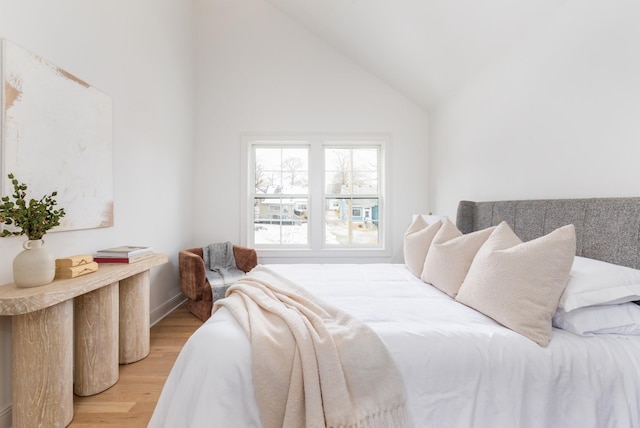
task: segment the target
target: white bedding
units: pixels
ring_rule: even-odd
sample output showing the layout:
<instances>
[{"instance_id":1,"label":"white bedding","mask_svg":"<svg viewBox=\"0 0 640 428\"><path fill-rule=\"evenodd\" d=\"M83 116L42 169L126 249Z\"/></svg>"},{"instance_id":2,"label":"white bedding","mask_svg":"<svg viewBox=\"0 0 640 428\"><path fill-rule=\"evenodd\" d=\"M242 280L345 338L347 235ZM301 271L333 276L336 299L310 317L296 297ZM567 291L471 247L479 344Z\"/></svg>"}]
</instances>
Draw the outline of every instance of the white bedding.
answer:
<instances>
[{"instance_id":1,"label":"white bedding","mask_svg":"<svg viewBox=\"0 0 640 428\"><path fill-rule=\"evenodd\" d=\"M416 427L547 428L573 428L640 427L640 337L612 335L585 338L555 328L550 346L542 348L530 340L501 326L489 318L457 302L438 290L422 282L400 264L328 265L289 264L267 266L364 321L376 331L389 349L404 378L410 412ZM149 427L201 427L240 428L261 426L252 384L249 341L228 311L220 309L187 342L168 378Z\"/></svg>"}]
</instances>

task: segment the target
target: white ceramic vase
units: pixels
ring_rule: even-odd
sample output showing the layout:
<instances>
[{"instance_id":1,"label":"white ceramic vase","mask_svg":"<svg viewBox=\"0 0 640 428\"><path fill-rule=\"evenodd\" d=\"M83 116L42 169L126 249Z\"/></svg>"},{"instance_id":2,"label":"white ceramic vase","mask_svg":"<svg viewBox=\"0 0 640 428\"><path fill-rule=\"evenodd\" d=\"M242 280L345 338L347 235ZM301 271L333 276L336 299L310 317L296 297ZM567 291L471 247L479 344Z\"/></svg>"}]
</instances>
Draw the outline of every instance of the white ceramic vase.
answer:
<instances>
[{"instance_id":1,"label":"white ceramic vase","mask_svg":"<svg viewBox=\"0 0 640 428\"><path fill-rule=\"evenodd\" d=\"M48 284L52 282L55 276L55 260L51 253L44 247L44 240L29 240L23 243L24 250L15 257L13 263L13 269L14 283L19 287L34 287Z\"/></svg>"}]
</instances>

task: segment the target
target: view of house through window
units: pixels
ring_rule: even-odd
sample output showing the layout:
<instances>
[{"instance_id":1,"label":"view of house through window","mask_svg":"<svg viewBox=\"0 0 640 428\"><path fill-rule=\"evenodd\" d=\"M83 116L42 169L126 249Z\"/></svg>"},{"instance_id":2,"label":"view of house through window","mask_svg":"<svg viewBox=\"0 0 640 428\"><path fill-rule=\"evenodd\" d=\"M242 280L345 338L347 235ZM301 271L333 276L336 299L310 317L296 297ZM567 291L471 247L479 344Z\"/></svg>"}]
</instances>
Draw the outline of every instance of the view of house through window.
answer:
<instances>
[{"instance_id":1,"label":"view of house through window","mask_svg":"<svg viewBox=\"0 0 640 428\"><path fill-rule=\"evenodd\" d=\"M381 225L381 146L379 142L369 143L360 141L340 142L332 141L298 142L270 141L266 142L256 142L250 145L253 191L250 198L252 202L253 226L249 237L251 245L267 248L379 248L381 243L379 229Z\"/></svg>"},{"instance_id":2,"label":"view of house through window","mask_svg":"<svg viewBox=\"0 0 640 428\"><path fill-rule=\"evenodd\" d=\"M377 246L379 241L378 227L379 221L379 201L378 194L379 170L378 165L379 149L366 147L338 147L324 147L325 199L325 244Z\"/></svg>"},{"instance_id":3,"label":"view of house through window","mask_svg":"<svg viewBox=\"0 0 640 428\"><path fill-rule=\"evenodd\" d=\"M309 198L308 176L309 152L308 147L265 147L255 146L254 151L254 176L255 186L253 202L254 212L254 244L274 244L307 245L309 237L307 225L309 218L308 212Z\"/></svg>"}]
</instances>

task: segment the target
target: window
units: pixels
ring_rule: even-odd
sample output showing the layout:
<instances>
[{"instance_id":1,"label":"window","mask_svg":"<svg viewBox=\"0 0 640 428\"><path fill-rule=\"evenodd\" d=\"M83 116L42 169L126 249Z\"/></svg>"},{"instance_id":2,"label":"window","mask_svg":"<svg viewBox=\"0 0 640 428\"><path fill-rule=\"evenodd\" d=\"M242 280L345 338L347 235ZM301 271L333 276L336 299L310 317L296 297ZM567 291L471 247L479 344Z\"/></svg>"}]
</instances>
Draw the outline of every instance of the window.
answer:
<instances>
[{"instance_id":1,"label":"window","mask_svg":"<svg viewBox=\"0 0 640 428\"><path fill-rule=\"evenodd\" d=\"M257 145L252 147L253 194L252 198L253 210L253 245L278 246L306 246L309 241L306 214L306 207L309 196L308 183L308 165L309 151L308 147L290 144L278 147Z\"/></svg>"},{"instance_id":2,"label":"window","mask_svg":"<svg viewBox=\"0 0 640 428\"><path fill-rule=\"evenodd\" d=\"M379 243L379 232L378 234L380 197L379 188L379 167L380 147L352 147L344 145L324 146L325 202L325 222L326 228L325 245L376 247ZM368 217L363 214L369 213Z\"/></svg>"},{"instance_id":3,"label":"window","mask_svg":"<svg viewBox=\"0 0 640 428\"><path fill-rule=\"evenodd\" d=\"M385 138L329 138L315 137L292 140L284 138L247 138L245 142L248 170L246 174L248 191L245 228L243 232L247 245L262 249L282 250L286 249L307 250L316 254L336 250L384 250L384 190L383 171Z\"/></svg>"}]
</instances>

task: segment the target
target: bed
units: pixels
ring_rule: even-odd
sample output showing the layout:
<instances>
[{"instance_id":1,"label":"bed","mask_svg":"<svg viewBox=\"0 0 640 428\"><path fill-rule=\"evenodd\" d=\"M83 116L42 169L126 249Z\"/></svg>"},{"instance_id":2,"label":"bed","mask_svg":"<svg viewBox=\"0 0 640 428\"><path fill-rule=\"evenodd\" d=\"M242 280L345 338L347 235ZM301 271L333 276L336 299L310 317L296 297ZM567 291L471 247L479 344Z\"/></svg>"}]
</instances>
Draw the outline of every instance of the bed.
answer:
<instances>
[{"instance_id":1,"label":"bed","mask_svg":"<svg viewBox=\"0 0 640 428\"><path fill-rule=\"evenodd\" d=\"M405 264L269 265L271 272L284 276L330 304L343 309L370 327L381 338L403 379L411 425L421 428L434 427L640 427L640 320L634 300L640 300L640 198L607 198L593 199L535 200L482 202L460 201L455 224L466 237L507 226L525 243L535 242L572 225L575 253L568 284L559 298L563 306L553 313L554 326L548 343L531 339L478 310L455 299L463 293L462 287L455 298L426 282ZM150 422L149 427L263 427L254 390L250 344L246 334L228 310L221 308L189 339L172 369ZM472 261L465 282L471 275L480 250ZM568 294L569 286L587 283L587 291L573 287ZM529 302L523 301L511 305L525 310Z\"/></svg>"}]
</instances>

